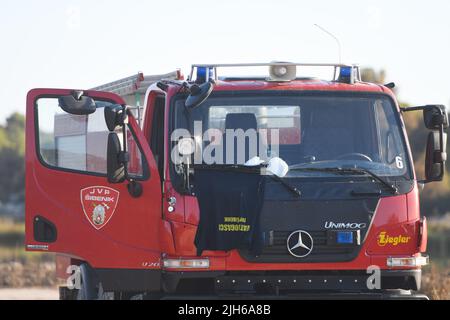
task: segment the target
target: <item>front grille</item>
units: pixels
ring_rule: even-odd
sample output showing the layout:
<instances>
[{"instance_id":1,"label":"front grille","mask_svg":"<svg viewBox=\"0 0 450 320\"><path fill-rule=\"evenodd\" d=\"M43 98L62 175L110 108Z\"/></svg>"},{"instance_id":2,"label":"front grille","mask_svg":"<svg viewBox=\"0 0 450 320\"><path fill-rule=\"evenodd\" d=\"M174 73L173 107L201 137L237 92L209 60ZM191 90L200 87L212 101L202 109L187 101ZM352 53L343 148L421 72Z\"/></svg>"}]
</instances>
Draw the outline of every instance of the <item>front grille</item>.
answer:
<instances>
[{"instance_id":1,"label":"front grille","mask_svg":"<svg viewBox=\"0 0 450 320\"><path fill-rule=\"evenodd\" d=\"M265 238L270 238L270 243L267 243L264 247L261 255L255 256L246 251L242 250L240 251L240 255L246 260L250 262L262 262L274 263L278 262L295 263L328 262L342 262L354 260L359 252L361 246L355 245L348 245L336 244L335 237L336 232L328 231L307 231L313 239L314 245L311 254L303 258L298 258L291 255L287 248L287 240L292 231L272 231L271 236Z\"/></svg>"}]
</instances>

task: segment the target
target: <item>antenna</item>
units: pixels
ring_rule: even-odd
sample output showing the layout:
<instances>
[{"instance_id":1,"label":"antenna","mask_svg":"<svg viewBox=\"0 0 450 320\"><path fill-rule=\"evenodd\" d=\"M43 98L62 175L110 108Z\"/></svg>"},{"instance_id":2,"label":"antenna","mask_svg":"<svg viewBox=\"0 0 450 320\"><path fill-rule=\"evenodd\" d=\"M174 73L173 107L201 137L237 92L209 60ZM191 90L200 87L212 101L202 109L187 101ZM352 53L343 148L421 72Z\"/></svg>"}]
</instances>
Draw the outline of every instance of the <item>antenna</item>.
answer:
<instances>
[{"instance_id":1,"label":"antenna","mask_svg":"<svg viewBox=\"0 0 450 320\"><path fill-rule=\"evenodd\" d=\"M338 46L339 54L339 62L341 65L342 61L342 49L341 44L338 38L333 34L321 26L317 24L314 24L314 26L315 26L321 30L325 33L332 37L336 42Z\"/></svg>"}]
</instances>

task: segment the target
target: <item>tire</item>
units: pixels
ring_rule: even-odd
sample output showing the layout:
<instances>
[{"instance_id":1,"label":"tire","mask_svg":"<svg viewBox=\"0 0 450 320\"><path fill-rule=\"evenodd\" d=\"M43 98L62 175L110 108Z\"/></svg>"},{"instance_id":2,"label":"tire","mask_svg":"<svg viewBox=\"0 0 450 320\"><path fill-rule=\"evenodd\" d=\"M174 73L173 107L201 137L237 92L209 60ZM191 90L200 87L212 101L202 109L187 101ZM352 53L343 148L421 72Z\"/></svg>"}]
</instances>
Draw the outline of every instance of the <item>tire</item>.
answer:
<instances>
[{"instance_id":1,"label":"tire","mask_svg":"<svg viewBox=\"0 0 450 320\"><path fill-rule=\"evenodd\" d=\"M101 283L96 275L94 270L87 264L81 264L80 267L80 275L81 279L80 283L80 287L77 291L76 300L114 300L115 297L114 292L105 292Z\"/></svg>"},{"instance_id":2,"label":"tire","mask_svg":"<svg viewBox=\"0 0 450 320\"><path fill-rule=\"evenodd\" d=\"M81 288L79 289L77 293L76 300L115 300L115 293L113 292L104 292L101 284L100 282L97 288L97 296L93 299L88 299L85 288L83 288L83 284L81 284Z\"/></svg>"}]
</instances>

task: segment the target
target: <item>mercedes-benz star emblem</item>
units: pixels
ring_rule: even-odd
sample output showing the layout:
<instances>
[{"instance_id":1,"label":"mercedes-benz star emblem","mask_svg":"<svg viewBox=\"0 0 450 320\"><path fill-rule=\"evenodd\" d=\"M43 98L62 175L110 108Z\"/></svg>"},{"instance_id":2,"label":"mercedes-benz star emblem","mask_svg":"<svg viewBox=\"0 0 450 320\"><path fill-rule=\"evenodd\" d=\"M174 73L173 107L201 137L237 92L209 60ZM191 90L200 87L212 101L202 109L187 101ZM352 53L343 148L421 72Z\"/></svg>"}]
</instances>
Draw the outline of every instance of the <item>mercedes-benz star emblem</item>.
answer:
<instances>
[{"instance_id":1,"label":"mercedes-benz star emblem","mask_svg":"<svg viewBox=\"0 0 450 320\"><path fill-rule=\"evenodd\" d=\"M294 232L288 237L287 242L287 248L291 255L298 258L302 258L308 256L312 252L313 248L313 239L309 233L305 231L300 230Z\"/></svg>"}]
</instances>

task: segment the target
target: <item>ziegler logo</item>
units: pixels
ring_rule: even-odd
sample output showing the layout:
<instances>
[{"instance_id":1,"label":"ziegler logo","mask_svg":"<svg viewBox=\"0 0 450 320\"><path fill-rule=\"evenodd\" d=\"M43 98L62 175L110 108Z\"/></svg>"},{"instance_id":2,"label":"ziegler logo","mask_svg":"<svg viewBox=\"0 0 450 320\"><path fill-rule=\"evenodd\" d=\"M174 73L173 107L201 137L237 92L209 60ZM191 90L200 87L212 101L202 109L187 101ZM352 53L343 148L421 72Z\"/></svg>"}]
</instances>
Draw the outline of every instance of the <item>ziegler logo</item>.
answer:
<instances>
[{"instance_id":1,"label":"ziegler logo","mask_svg":"<svg viewBox=\"0 0 450 320\"><path fill-rule=\"evenodd\" d=\"M113 189L107 187L98 186L94 187L91 187L81 190L81 203L86 217L94 228L98 230L102 229L109 222L113 215L116 209L118 202L119 196L119 192Z\"/></svg>"},{"instance_id":2,"label":"ziegler logo","mask_svg":"<svg viewBox=\"0 0 450 320\"><path fill-rule=\"evenodd\" d=\"M325 224L325 228L328 229L365 229L367 225L366 223L342 223L326 222Z\"/></svg>"},{"instance_id":3,"label":"ziegler logo","mask_svg":"<svg viewBox=\"0 0 450 320\"><path fill-rule=\"evenodd\" d=\"M383 247L389 244L389 245L396 246L400 244L408 244L411 238L412 237L400 235L398 236L391 236L386 233L388 232L381 232L378 237L377 241L378 245Z\"/></svg>"}]
</instances>

